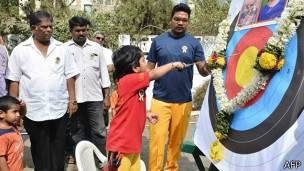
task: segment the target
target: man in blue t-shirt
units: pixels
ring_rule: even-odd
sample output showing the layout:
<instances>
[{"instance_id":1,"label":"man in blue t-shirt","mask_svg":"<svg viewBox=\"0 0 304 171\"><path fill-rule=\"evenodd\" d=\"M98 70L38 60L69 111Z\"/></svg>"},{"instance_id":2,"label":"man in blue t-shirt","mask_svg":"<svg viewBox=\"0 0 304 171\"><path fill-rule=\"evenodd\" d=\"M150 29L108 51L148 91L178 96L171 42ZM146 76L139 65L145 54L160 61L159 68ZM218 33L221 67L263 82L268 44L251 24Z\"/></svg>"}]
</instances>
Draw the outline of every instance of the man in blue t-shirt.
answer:
<instances>
[{"instance_id":1,"label":"man in blue t-shirt","mask_svg":"<svg viewBox=\"0 0 304 171\"><path fill-rule=\"evenodd\" d=\"M172 71L167 74L158 80L155 81L153 93L153 98L151 104L151 112L158 114L159 118L159 122L154 125L150 124L150 142L149 165L149 171L157 171L162 170L162 166L164 158L165 143L168 135L168 143L167 160L165 170L173 171L178 170L178 162L180 155L180 146L184 138L187 129L189 117L192 109L192 97L191 93L193 74L193 64L195 64L200 74L204 76L208 76L209 72L205 61L203 49L199 41L187 33L186 32L190 16L191 10L186 4L181 3L174 6L172 11L170 25L171 23L171 32L166 32L155 38L151 46L151 48L147 58L148 62L148 68L153 69L156 65L161 66L174 61L181 61L190 65L181 71Z\"/></svg>"}]
</instances>

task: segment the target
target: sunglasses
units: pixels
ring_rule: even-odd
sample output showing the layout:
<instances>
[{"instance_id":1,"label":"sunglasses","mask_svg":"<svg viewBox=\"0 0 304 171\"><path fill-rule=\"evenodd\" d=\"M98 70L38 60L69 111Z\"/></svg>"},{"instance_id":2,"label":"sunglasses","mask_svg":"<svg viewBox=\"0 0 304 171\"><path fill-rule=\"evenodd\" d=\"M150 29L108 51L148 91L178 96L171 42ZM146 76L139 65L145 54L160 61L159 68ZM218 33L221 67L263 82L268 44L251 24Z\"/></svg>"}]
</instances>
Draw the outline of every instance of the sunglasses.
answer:
<instances>
[{"instance_id":1,"label":"sunglasses","mask_svg":"<svg viewBox=\"0 0 304 171\"><path fill-rule=\"evenodd\" d=\"M102 37L94 37L98 40L104 40L104 38Z\"/></svg>"}]
</instances>

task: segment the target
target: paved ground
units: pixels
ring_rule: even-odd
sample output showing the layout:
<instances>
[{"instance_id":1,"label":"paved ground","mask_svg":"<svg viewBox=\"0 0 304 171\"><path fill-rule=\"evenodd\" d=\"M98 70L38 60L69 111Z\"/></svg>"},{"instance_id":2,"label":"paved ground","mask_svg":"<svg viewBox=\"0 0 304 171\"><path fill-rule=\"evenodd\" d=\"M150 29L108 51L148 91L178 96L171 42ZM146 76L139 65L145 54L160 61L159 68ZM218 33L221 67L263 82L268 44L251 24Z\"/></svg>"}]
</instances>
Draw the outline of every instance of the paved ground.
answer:
<instances>
[{"instance_id":1,"label":"paved ground","mask_svg":"<svg viewBox=\"0 0 304 171\"><path fill-rule=\"evenodd\" d=\"M198 171L198 169L193 158L191 154L182 153L181 158L179 162L180 166L180 171ZM25 161L25 167L24 171L33 171L33 165L30 152L30 142L27 136L24 136L25 150L25 157L24 155ZM148 142L149 138L148 131L148 126L145 127L143 138L143 145L141 157L147 165L148 157ZM185 140L193 140L193 136L195 129L196 124L197 116L194 111L194 115L190 118L189 126ZM77 171L77 169L76 165L70 164L66 166L66 171ZM201 157L202 160L206 170L210 163L205 157Z\"/></svg>"}]
</instances>

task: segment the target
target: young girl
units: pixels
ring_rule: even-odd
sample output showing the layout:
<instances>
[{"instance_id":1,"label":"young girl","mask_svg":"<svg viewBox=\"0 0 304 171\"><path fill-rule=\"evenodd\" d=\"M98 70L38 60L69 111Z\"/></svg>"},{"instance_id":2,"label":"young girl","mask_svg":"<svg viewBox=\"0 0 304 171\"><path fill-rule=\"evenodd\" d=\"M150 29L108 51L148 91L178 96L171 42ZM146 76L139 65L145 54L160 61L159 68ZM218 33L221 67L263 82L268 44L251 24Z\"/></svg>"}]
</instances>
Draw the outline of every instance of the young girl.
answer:
<instances>
[{"instance_id":1,"label":"young girl","mask_svg":"<svg viewBox=\"0 0 304 171\"><path fill-rule=\"evenodd\" d=\"M113 105L115 114L110 124L110 129L107 138L106 150L109 152L109 166L118 168L118 171L140 171L140 155L142 143L142 134L144 129L146 118L146 106L145 89L149 86L149 82L159 78L174 69L182 70L185 66L182 62L172 62L152 70L148 71L142 51L138 47L132 46L124 46L115 53L113 58L115 70L114 72L114 76L117 81L117 102ZM148 113L147 118L152 124L157 122L157 115L152 113Z\"/></svg>"}]
</instances>

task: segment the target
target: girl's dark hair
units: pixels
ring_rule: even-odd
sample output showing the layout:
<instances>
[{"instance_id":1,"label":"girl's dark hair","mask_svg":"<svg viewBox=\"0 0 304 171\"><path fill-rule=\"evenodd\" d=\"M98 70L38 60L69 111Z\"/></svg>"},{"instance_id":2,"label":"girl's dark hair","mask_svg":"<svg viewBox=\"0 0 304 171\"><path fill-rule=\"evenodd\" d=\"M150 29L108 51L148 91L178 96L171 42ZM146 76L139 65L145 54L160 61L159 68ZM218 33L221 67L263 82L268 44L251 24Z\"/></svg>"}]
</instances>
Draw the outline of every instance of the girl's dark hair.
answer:
<instances>
[{"instance_id":1,"label":"girl's dark hair","mask_svg":"<svg viewBox=\"0 0 304 171\"><path fill-rule=\"evenodd\" d=\"M131 45L127 45L122 47L115 52L113 56L113 61L115 69L114 74L114 79L117 80L128 74L134 73L133 68L134 67L138 67L140 66L139 61L142 56L142 52L141 49L135 46Z\"/></svg>"},{"instance_id":2,"label":"girl's dark hair","mask_svg":"<svg viewBox=\"0 0 304 171\"><path fill-rule=\"evenodd\" d=\"M72 17L69 21L69 27L71 32L73 28L77 26L82 26L80 27L84 26L88 26L89 25L90 27L91 23L88 19L78 16L76 16Z\"/></svg>"},{"instance_id":3,"label":"girl's dark hair","mask_svg":"<svg viewBox=\"0 0 304 171\"><path fill-rule=\"evenodd\" d=\"M190 8L187 4L183 3L178 3L180 4L175 5L172 10L171 15L171 20L172 18L176 12L181 12L179 11L185 12L187 13L189 18L190 18L191 10Z\"/></svg>"},{"instance_id":4,"label":"girl's dark hair","mask_svg":"<svg viewBox=\"0 0 304 171\"><path fill-rule=\"evenodd\" d=\"M10 108L11 110L12 106L20 105L20 101L14 97L10 96L2 96L4 97L0 97L0 110L4 112L7 112Z\"/></svg>"},{"instance_id":5,"label":"girl's dark hair","mask_svg":"<svg viewBox=\"0 0 304 171\"><path fill-rule=\"evenodd\" d=\"M31 28L35 25L39 24L40 22L41 24L41 20L42 18L46 18L50 19L51 22L53 22L53 18L51 14L46 11L37 11L33 13L29 16L29 23Z\"/></svg>"}]
</instances>

